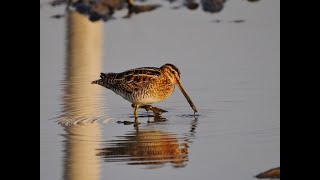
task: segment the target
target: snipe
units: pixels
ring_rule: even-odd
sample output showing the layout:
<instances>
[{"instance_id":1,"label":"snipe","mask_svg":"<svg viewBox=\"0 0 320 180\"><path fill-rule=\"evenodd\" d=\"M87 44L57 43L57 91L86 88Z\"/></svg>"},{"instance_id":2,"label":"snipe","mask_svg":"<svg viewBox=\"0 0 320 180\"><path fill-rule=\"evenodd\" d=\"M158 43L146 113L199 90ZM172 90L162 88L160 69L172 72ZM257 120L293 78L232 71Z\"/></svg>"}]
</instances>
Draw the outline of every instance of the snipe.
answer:
<instances>
[{"instance_id":1,"label":"snipe","mask_svg":"<svg viewBox=\"0 0 320 180\"><path fill-rule=\"evenodd\" d=\"M128 101L132 103L132 107L134 107L134 115L136 120L138 116L137 111L139 107L148 110L152 110L161 114L161 109L154 107L150 106L150 104L163 101L169 97L173 93L176 83L180 89L189 103L195 114L197 110L191 99L185 90L180 80L180 76L181 74L178 68L172 64L165 64L159 68L153 67L144 67L132 69L126 71L121 73L101 73L99 80L92 81L92 84L98 84L109 89L113 91L117 94L121 96Z\"/></svg>"}]
</instances>

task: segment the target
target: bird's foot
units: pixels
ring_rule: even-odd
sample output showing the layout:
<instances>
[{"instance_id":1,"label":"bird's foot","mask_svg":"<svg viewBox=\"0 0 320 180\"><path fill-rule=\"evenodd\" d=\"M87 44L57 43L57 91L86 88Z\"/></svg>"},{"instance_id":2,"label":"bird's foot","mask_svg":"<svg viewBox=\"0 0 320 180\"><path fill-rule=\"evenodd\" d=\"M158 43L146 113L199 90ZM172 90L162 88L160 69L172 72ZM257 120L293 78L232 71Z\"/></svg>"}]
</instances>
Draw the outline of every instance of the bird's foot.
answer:
<instances>
[{"instance_id":1,"label":"bird's foot","mask_svg":"<svg viewBox=\"0 0 320 180\"><path fill-rule=\"evenodd\" d=\"M144 106L140 106L140 108L144 108L146 111L150 111L151 110L154 114L155 117L160 117L162 113L167 112L169 112L165 110L160 108L154 107L150 105L142 105Z\"/></svg>"},{"instance_id":2,"label":"bird's foot","mask_svg":"<svg viewBox=\"0 0 320 180\"><path fill-rule=\"evenodd\" d=\"M165 110L157 107L154 107L150 105L142 105L137 106L134 104L130 105L134 108L135 108L134 115L136 120L138 118L137 111L138 108L142 108L146 110L147 112L152 111L154 113L154 117L161 117L161 115L165 112L169 112Z\"/></svg>"}]
</instances>

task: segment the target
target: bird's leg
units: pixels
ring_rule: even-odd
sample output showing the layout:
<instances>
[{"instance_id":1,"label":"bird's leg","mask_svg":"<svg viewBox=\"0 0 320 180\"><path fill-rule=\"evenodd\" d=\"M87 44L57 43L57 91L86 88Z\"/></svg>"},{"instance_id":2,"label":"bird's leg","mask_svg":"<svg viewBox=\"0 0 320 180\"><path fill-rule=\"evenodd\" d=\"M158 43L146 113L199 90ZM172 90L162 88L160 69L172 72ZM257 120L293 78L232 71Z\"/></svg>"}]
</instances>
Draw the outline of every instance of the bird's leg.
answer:
<instances>
[{"instance_id":1,"label":"bird's leg","mask_svg":"<svg viewBox=\"0 0 320 180\"><path fill-rule=\"evenodd\" d=\"M127 0L128 5L130 6L134 6L134 0Z\"/></svg>"},{"instance_id":2,"label":"bird's leg","mask_svg":"<svg viewBox=\"0 0 320 180\"><path fill-rule=\"evenodd\" d=\"M151 110L152 110L152 106L150 105L143 105L138 108L142 108L146 110L148 114L150 109Z\"/></svg>"},{"instance_id":3,"label":"bird's leg","mask_svg":"<svg viewBox=\"0 0 320 180\"><path fill-rule=\"evenodd\" d=\"M140 108L144 108L148 113L149 110L153 111L155 117L156 116L161 116L162 113L167 112L169 112L160 108L154 107L150 105L144 105L139 107Z\"/></svg>"},{"instance_id":4,"label":"bird's leg","mask_svg":"<svg viewBox=\"0 0 320 180\"><path fill-rule=\"evenodd\" d=\"M128 12L126 16L123 17L126 18L130 18L133 12L133 9L135 5L134 4L134 0L126 0L127 4Z\"/></svg>"},{"instance_id":5,"label":"bird's leg","mask_svg":"<svg viewBox=\"0 0 320 180\"><path fill-rule=\"evenodd\" d=\"M136 120L138 117L138 111L139 105L135 104L133 104L134 108L134 116Z\"/></svg>"},{"instance_id":6,"label":"bird's leg","mask_svg":"<svg viewBox=\"0 0 320 180\"><path fill-rule=\"evenodd\" d=\"M142 108L146 110L147 112L147 113L151 110L154 114L154 116L161 116L162 113L167 112L169 112L165 110L160 108L154 107L150 105L144 105L138 106L134 104L130 105L134 108L135 108L135 118L136 116L137 110L138 108Z\"/></svg>"}]
</instances>

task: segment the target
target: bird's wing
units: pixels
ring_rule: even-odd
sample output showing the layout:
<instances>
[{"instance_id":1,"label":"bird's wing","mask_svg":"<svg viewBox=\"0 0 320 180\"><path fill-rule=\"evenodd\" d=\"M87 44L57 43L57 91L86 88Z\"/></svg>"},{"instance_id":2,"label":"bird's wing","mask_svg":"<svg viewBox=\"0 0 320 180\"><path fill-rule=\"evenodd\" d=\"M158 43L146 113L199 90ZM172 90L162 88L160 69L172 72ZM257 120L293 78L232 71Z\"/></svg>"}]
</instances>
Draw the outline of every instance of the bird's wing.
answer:
<instances>
[{"instance_id":1,"label":"bird's wing","mask_svg":"<svg viewBox=\"0 0 320 180\"><path fill-rule=\"evenodd\" d=\"M159 76L160 76L161 72L159 68L149 67L144 67L140 68L133 69L120 73L109 73L105 75L102 72L101 76L107 78L108 84L111 88L125 91L128 93L132 93L132 92L141 90L149 84L153 82Z\"/></svg>"}]
</instances>

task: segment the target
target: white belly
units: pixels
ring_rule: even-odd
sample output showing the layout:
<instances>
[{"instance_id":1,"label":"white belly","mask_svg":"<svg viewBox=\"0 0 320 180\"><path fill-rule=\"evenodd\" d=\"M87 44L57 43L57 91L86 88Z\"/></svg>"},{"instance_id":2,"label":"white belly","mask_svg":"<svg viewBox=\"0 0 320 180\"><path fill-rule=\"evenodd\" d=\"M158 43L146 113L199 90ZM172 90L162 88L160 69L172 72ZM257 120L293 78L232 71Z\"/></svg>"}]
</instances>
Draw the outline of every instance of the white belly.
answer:
<instances>
[{"instance_id":1,"label":"white belly","mask_svg":"<svg viewBox=\"0 0 320 180\"><path fill-rule=\"evenodd\" d=\"M158 102L159 102L159 100L152 97L148 97L146 98L140 99L135 102L132 103L142 105L152 104Z\"/></svg>"}]
</instances>

